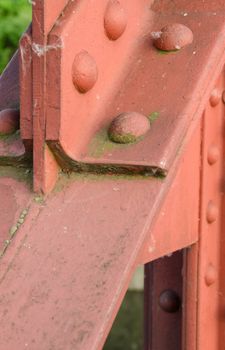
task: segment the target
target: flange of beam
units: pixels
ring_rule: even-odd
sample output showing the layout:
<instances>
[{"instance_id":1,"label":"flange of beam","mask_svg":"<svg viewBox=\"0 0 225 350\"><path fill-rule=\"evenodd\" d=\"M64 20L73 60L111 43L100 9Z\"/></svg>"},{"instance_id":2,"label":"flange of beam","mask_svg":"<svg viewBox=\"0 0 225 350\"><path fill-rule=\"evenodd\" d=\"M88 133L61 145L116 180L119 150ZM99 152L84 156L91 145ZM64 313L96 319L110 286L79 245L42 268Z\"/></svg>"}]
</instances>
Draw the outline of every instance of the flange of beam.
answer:
<instances>
[{"instance_id":1,"label":"flange of beam","mask_svg":"<svg viewBox=\"0 0 225 350\"><path fill-rule=\"evenodd\" d=\"M147 178L138 176L130 178L125 177L76 174L69 179L64 175L58 189L46 198L32 194L28 212L22 226L18 227L17 232L2 259L0 267L1 300L0 307L2 315L0 333L2 343L7 350L31 345L34 350L39 350L44 338L46 347L61 349L102 349L103 345L129 284L132 274L141 261L140 256L147 239L151 239L153 222L155 222L169 188L174 181L185 181L180 177L176 178L175 174L180 164L176 164L166 179ZM159 255L177 249L177 235L171 235L169 240L153 233L156 242L162 239L162 243L155 246L154 255L148 256L149 261L157 256L157 249L159 249ZM182 227L176 232L181 232L180 249L198 239L191 235L189 242ZM192 152L186 153L189 160L196 143L189 142ZM185 152L181 160L181 165L186 163ZM199 172L198 162L192 172ZM173 210L175 217L178 210ZM17 222L20 218L19 210ZM182 214L186 216L184 209Z\"/></svg>"}]
</instances>

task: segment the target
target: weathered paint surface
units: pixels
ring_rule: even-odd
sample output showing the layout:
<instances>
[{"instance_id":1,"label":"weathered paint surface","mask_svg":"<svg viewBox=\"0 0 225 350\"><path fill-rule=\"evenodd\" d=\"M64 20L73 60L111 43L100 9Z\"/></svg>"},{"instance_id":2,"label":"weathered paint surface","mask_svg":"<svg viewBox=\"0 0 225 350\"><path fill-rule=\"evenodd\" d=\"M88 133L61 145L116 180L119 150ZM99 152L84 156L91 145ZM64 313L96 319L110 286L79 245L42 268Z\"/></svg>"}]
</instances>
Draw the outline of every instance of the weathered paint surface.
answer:
<instances>
[{"instance_id":1,"label":"weathered paint surface","mask_svg":"<svg viewBox=\"0 0 225 350\"><path fill-rule=\"evenodd\" d=\"M45 199L38 197L31 206L27 217L20 234L16 236L3 258L7 263L2 266L1 275L2 300L0 310L8 310L1 322L0 334L11 350L15 345L32 344L33 349L39 349L44 340L48 347L60 349L70 349L74 346L78 349L101 349L126 290L132 274L140 260L139 254L149 235L153 233L156 241L155 251L148 255L148 261L163 254L162 245L157 246L157 241L163 239L150 229L158 213L169 186L174 180L174 174L179 164L175 164L174 168L166 180L140 177L121 178L116 176L71 175L71 179L63 177L59 188ZM186 236L185 232L181 232L179 248L185 247L197 240L197 235ZM176 249L178 236L172 235L163 248L165 253ZM42 321L34 327L32 319ZM176 219L176 210L172 213ZM10 261L10 267L5 267ZM18 290L17 285L21 286Z\"/></svg>"},{"instance_id":2,"label":"weathered paint surface","mask_svg":"<svg viewBox=\"0 0 225 350\"><path fill-rule=\"evenodd\" d=\"M213 87L213 79L208 80L208 76L218 77L224 61L223 38L225 29L223 17L220 12L207 12L211 5L208 0L201 12L197 4L195 15L182 11L174 13L173 3L170 3L171 9L164 2L156 1L150 10L151 2L135 2L121 1L121 5L126 16L127 24L121 36L116 40L110 40L104 28L104 19L107 14L108 1L104 0L97 7L92 3L70 1L60 16L55 18L55 25L44 30L43 9L40 4L33 7L34 14L33 29L33 78L36 82L33 88L34 144L34 188L43 191L46 162L43 150L46 140L55 154L61 167L74 169L85 168L99 169L108 165L112 168L145 169L146 174L156 171L166 174L171 167L191 122L201 117L204 107ZM116 147L105 136L104 131L115 117L122 113L130 111L139 112L149 117L157 111L158 117L152 124L151 131L140 141L126 147ZM151 33L158 31L169 22L180 22L192 30L194 39L192 43L178 51L164 55L154 47ZM90 66L94 61L98 74L90 90L82 93L73 85L73 73L75 58L83 53L92 60L79 61L79 68L89 85L92 70ZM188 4L183 3L184 8L190 9ZM26 80L22 79L21 84L23 91L23 85ZM83 18L87 19L88 26L84 23ZM165 7L166 17L161 8ZM41 99L42 94L46 94L44 100ZM146 94L150 94L151 98L146 98ZM42 20L37 21L40 16Z\"/></svg>"},{"instance_id":3,"label":"weathered paint surface","mask_svg":"<svg viewBox=\"0 0 225 350\"><path fill-rule=\"evenodd\" d=\"M101 29L104 5L99 6L97 14L90 8L73 2L65 14L67 21L62 17L62 25L54 27L49 36L50 44L63 43L57 50L49 50L47 60L49 76L48 81L48 95L47 108L48 112L46 132L46 140L57 141L60 145L61 152L67 154L71 159L88 163L101 164L130 165L154 167L168 171L174 159L191 120L201 116L205 104L212 87L207 77L222 69L224 58L224 53L221 49L223 34L225 29L223 17L211 14L206 16L204 12L197 12L193 18L191 15L184 17L182 12L176 15L172 14L166 17L161 13L149 12L144 11L146 4L142 3L129 5L125 0L123 4L129 11L127 29L117 43L111 43L104 35L104 31ZM99 136L94 145L102 150L96 158L88 153L88 147L96 132L105 127L119 114L130 111L136 111L148 116L155 111L159 112L159 117L153 124L151 130L142 141L128 147L119 148L111 146ZM164 23L172 21L183 22L191 28L194 34L194 40L192 44L179 52L161 56L154 47L149 33L159 30ZM74 88L71 78L71 69L75 54L83 50L87 51L95 58L99 72L99 76L95 86L86 94L81 94ZM70 33L74 31L72 16L73 10L78 32L83 34L79 42L76 37ZM88 18L93 27L92 32L83 25L83 17ZM98 25L93 24L93 13L99 18ZM74 47L73 51L66 51L66 46ZM212 65L207 65L210 55ZM150 94L150 98L146 99L146 93ZM175 95L177 101L173 103ZM100 44L103 40L104 46Z\"/></svg>"},{"instance_id":4,"label":"weathered paint surface","mask_svg":"<svg viewBox=\"0 0 225 350\"><path fill-rule=\"evenodd\" d=\"M102 347L127 289L131 276L138 264L147 263L172 252L189 247L185 252L173 254L170 268L161 261L154 263L155 276L150 280L152 296L152 316L148 312L147 320L152 319L152 337L147 337L146 348L164 350L173 326L171 348L192 350L224 348L224 284L217 278L224 275L221 240L223 185L223 167L224 107L221 99L224 86L223 78L216 84L225 61L223 1L180 1L178 5L166 0L134 2L122 0L118 7L121 17L115 21L115 9L108 10L109 2L105 0L97 5L95 1L34 1L33 10L32 35L28 30L20 43L21 113L21 134L25 144L25 149L18 134L0 140L0 165L15 165L14 173L8 174L4 166L0 180L1 201L0 214L2 251L0 269L0 313L1 317L0 338L5 350L29 348L33 350L48 349L78 349L96 350ZM151 127L142 140L129 146L113 146L105 137L108 125L120 113L134 110L150 118ZM181 22L193 31L193 42L177 52L161 52L154 49L151 32L162 29L169 22ZM12 108L18 99L18 68L15 57L0 79L0 92L11 87L10 99L0 97L0 109ZM159 310L156 301L164 288L174 289L183 302L182 307L173 319ZM27 157L28 141L33 142L34 190L45 193L51 192L48 196L36 195L25 185L24 176L16 178ZM146 167L158 176L157 169L161 169L166 177L154 177L137 175L137 168ZM112 166L129 168L132 176L113 174ZM83 50L87 50L85 61L73 59ZM161 323L166 337L161 337L157 323ZM60 166L66 173L57 181ZM183 264L183 278L179 275ZM205 328L212 330L205 335ZM99 175L104 170L108 175ZM89 76L80 77L83 72Z\"/></svg>"},{"instance_id":5,"label":"weathered paint surface","mask_svg":"<svg viewBox=\"0 0 225 350\"><path fill-rule=\"evenodd\" d=\"M200 123L192 136L187 149L179 164L179 167L173 181L169 187L168 193L158 214L155 222L152 226L146 238L145 244L142 252L140 252L140 262L143 263L154 260L190 245L198 240L199 212L199 194L200 182L201 160L201 125ZM190 183L192 187L192 191L190 191ZM191 208L191 210L187 210L187 208Z\"/></svg>"},{"instance_id":6,"label":"weathered paint surface","mask_svg":"<svg viewBox=\"0 0 225 350\"><path fill-rule=\"evenodd\" d=\"M4 250L8 245L16 232L20 227L21 222L19 222L20 217L23 212L28 210L32 196L30 190L30 186L25 185L23 182L20 182L6 175L7 170L4 175L3 167L0 167L0 186L1 200L0 221L1 225L0 238L0 257L4 252Z\"/></svg>"},{"instance_id":7,"label":"weathered paint surface","mask_svg":"<svg viewBox=\"0 0 225 350\"><path fill-rule=\"evenodd\" d=\"M203 348L207 350L224 348L225 335L219 332L219 326L224 327L224 311L220 306L219 301L224 299L224 291L220 285L220 269L224 269L221 263L220 248L223 235L222 227L224 219L222 208L222 202L224 194L224 119L224 106L221 100L217 106L212 106L209 104L206 108L203 118L204 123L203 134L202 182L201 191L201 210L199 254L198 287L198 317L197 340L197 345L199 349ZM219 157L215 159L214 163L210 162L211 156L211 146L217 147L219 153ZM216 86L221 92L224 88L224 70ZM205 330L210 328L210 332L206 334Z\"/></svg>"}]
</instances>

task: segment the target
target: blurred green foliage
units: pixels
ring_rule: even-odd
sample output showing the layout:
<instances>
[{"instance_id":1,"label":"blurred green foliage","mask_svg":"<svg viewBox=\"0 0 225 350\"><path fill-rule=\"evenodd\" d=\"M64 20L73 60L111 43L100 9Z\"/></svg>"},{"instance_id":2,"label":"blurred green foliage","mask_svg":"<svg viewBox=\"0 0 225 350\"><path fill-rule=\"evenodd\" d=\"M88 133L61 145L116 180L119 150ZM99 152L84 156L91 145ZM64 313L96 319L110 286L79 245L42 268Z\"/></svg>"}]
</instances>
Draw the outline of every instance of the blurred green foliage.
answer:
<instances>
[{"instance_id":1,"label":"blurred green foliage","mask_svg":"<svg viewBox=\"0 0 225 350\"><path fill-rule=\"evenodd\" d=\"M143 301L144 299L143 292L137 291L128 291L117 316L111 331L108 337L105 345L103 349L106 350L139 350L143 349L143 323L144 317L143 312L144 308Z\"/></svg>"},{"instance_id":2,"label":"blurred green foliage","mask_svg":"<svg viewBox=\"0 0 225 350\"><path fill-rule=\"evenodd\" d=\"M29 0L0 0L0 74L4 68L7 64L10 59L18 46L18 42L21 35L24 31L28 25L31 20L31 5Z\"/></svg>"}]
</instances>

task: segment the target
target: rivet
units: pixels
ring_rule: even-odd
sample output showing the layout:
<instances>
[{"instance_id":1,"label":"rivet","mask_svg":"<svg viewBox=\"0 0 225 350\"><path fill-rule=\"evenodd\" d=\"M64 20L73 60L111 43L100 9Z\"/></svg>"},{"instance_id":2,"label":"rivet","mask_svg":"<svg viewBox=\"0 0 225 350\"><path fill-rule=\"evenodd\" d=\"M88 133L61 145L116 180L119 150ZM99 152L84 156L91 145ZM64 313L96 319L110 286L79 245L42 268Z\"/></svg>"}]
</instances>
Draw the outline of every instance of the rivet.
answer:
<instances>
[{"instance_id":1,"label":"rivet","mask_svg":"<svg viewBox=\"0 0 225 350\"><path fill-rule=\"evenodd\" d=\"M124 32L126 28L127 24L127 15L125 10L121 5L119 1L115 0L110 0L108 3L105 14L104 19L104 25L106 33L109 39L113 40L117 40Z\"/></svg>"},{"instance_id":2,"label":"rivet","mask_svg":"<svg viewBox=\"0 0 225 350\"><path fill-rule=\"evenodd\" d=\"M207 286L209 286L215 283L215 282L217 278L217 273L215 267L211 264L209 264L206 271L205 276L205 282Z\"/></svg>"},{"instance_id":3,"label":"rivet","mask_svg":"<svg viewBox=\"0 0 225 350\"><path fill-rule=\"evenodd\" d=\"M127 112L129 113L124 113L115 118L112 122L109 128L108 133L110 140L117 143L122 143L122 144L135 142L141 139L150 129L150 123L149 119L145 116L139 113L135 112Z\"/></svg>"},{"instance_id":4,"label":"rivet","mask_svg":"<svg viewBox=\"0 0 225 350\"><path fill-rule=\"evenodd\" d=\"M218 147L214 145L211 145L208 150L208 158L207 156L208 162L211 166L212 165L216 163L218 161L220 153Z\"/></svg>"},{"instance_id":5,"label":"rivet","mask_svg":"<svg viewBox=\"0 0 225 350\"><path fill-rule=\"evenodd\" d=\"M152 33L152 36L154 40L154 44L156 48L167 51L178 50L192 43L193 39L193 34L191 30L186 26L182 24L176 23L165 26L161 30L161 31Z\"/></svg>"},{"instance_id":6,"label":"rivet","mask_svg":"<svg viewBox=\"0 0 225 350\"><path fill-rule=\"evenodd\" d=\"M218 216L218 207L212 202L214 201L211 201L208 203L206 216L208 223L212 223L215 222Z\"/></svg>"},{"instance_id":7,"label":"rivet","mask_svg":"<svg viewBox=\"0 0 225 350\"><path fill-rule=\"evenodd\" d=\"M176 292L168 289L162 292L159 298L159 305L163 311L170 313L174 313L178 311L180 307L181 302L180 298Z\"/></svg>"},{"instance_id":8,"label":"rivet","mask_svg":"<svg viewBox=\"0 0 225 350\"><path fill-rule=\"evenodd\" d=\"M221 91L219 89L215 88L211 93L210 99L210 103L212 107L214 107L218 105L221 99Z\"/></svg>"},{"instance_id":9,"label":"rivet","mask_svg":"<svg viewBox=\"0 0 225 350\"><path fill-rule=\"evenodd\" d=\"M15 109L7 109L0 111L0 134L10 134L14 132L19 129L19 123L20 115L19 110Z\"/></svg>"},{"instance_id":10,"label":"rivet","mask_svg":"<svg viewBox=\"0 0 225 350\"><path fill-rule=\"evenodd\" d=\"M222 94L222 101L225 105L225 89Z\"/></svg>"},{"instance_id":11,"label":"rivet","mask_svg":"<svg viewBox=\"0 0 225 350\"><path fill-rule=\"evenodd\" d=\"M72 70L72 79L74 84L78 90L79 92L84 93L90 90L95 84L97 80L98 76L98 71L96 63L92 56L86 51L81 51L81 52L77 54L74 60Z\"/></svg>"}]
</instances>

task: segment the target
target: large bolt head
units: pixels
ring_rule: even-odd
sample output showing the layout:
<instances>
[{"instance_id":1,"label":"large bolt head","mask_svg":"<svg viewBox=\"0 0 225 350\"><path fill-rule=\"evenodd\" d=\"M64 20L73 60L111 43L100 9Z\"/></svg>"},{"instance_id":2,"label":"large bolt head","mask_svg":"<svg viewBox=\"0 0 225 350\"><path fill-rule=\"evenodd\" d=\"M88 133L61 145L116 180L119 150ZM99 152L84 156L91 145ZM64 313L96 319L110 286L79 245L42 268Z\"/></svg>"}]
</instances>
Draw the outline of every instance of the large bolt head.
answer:
<instances>
[{"instance_id":1,"label":"large bolt head","mask_svg":"<svg viewBox=\"0 0 225 350\"><path fill-rule=\"evenodd\" d=\"M98 77L98 71L96 63L92 56L86 51L81 51L81 52L77 54L74 60L72 70L72 79L74 84L78 90L80 92L84 93L92 89L96 82Z\"/></svg>"},{"instance_id":2,"label":"large bolt head","mask_svg":"<svg viewBox=\"0 0 225 350\"><path fill-rule=\"evenodd\" d=\"M150 123L149 119L145 116L139 113L135 112L125 113L120 115L112 121L108 133L110 140L117 143L123 143L121 144L131 143L135 142L139 140L149 131L150 127Z\"/></svg>"},{"instance_id":3,"label":"large bolt head","mask_svg":"<svg viewBox=\"0 0 225 350\"><path fill-rule=\"evenodd\" d=\"M172 290L166 290L162 292L159 298L159 306L166 312L170 313L174 313L178 311L180 307L181 302L180 298L176 292Z\"/></svg>"},{"instance_id":4,"label":"large bolt head","mask_svg":"<svg viewBox=\"0 0 225 350\"><path fill-rule=\"evenodd\" d=\"M193 34L191 30L186 26L182 24L176 23L165 26L165 27L162 28L160 32L156 32L152 33L155 47L161 50L170 51L174 50L178 50L189 44L191 44L193 40Z\"/></svg>"}]
</instances>

